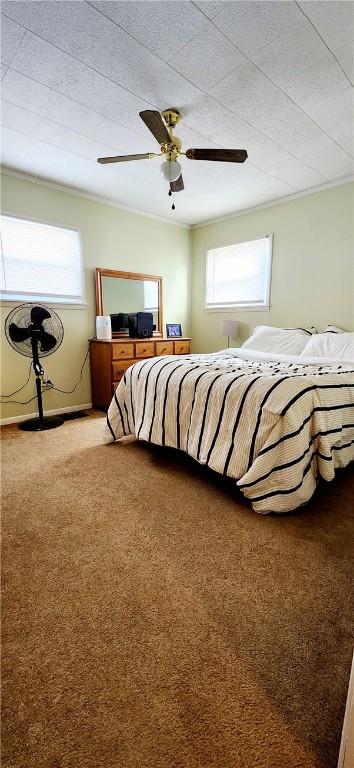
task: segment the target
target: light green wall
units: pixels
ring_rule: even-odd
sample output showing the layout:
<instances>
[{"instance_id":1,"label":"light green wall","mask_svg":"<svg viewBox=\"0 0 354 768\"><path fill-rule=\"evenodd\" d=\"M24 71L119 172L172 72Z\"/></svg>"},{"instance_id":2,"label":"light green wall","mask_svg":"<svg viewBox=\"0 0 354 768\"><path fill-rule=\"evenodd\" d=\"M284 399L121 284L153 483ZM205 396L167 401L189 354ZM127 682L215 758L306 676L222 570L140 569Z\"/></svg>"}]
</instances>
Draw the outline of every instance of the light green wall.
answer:
<instances>
[{"instance_id":1,"label":"light green wall","mask_svg":"<svg viewBox=\"0 0 354 768\"><path fill-rule=\"evenodd\" d=\"M191 231L192 266L192 327L193 349L199 352L208 352L224 348L228 341L219 334L221 318L237 319L240 324L240 333L236 340L230 340L230 346L237 346L249 336L251 330L257 325L263 324L287 327L315 325L321 332L329 322L349 330L354 330L354 317L353 198L354 184L348 183L327 190L204 226L199 227ZM267 311L206 312L204 308L205 290L205 256L207 249L255 239L270 233L274 233L271 293L271 308Z\"/></svg>"},{"instance_id":2,"label":"light green wall","mask_svg":"<svg viewBox=\"0 0 354 768\"><path fill-rule=\"evenodd\" d=\"M5 174L2 177L2 211L59 224L77 227L81 230L85 273L87 309L57 309L63 322L65 334L63 343L56 353L43 359L46 375L61 389L71 389L79 377L80 369L87 347L88 339L95 335L95 307L94 270L96 266L163 276L163 322L181 322L184 335L190 335L190 271L189 230L133 213L62 191ZM12 306L1 305L1 392L8 393L18 388L26 379L30 360L18 354L10 346L4 336L4 321ZM44 395L45 409L53 409L91 402L89 368L87 364L83 380L74 393L65 395L49 390ZM36 411L35 401L26 406L16 405L3 405L1 416L7 418ZM13 399L26 400L34 394L33 375L31 384Z\"/></svg>"},{"instance_id":3,"label":"light green wall","mask_svg":"<svg viewBox=\"0 0 354 768\"><path fill-rule=\"evenodd\" d=\"M2 174L2 209L7 212L80 228L82 237L86 287L87 309L58 309L66 331L63 343L56 353L43 360L47 376L60 388L71 389L77 380L89 338L95 334L95 312L94 271L95 266L160 275L164 277L163 292L164 322L181 322L183 334L193 336L193 351L206 352L224 348L227 340L219 336L220 319L234 318L240 321L240 336L231 342L236 347L247 337L254 326L264 324L283 326L316 325L320 331L330 322L348 329L354 329L353 184L348 184L190 230L172 225L13 176ZM204 312L205 253L208 248L256 238L270 233L274 233L271 297L270 311ZM30 361L17 354L4 338L3 323L11 307L4 304L1 308L1 331L2 393L11 392L25 381ZM73 394L67 395L49 391L44 394L45 409L52 409L87 403L91 400L88 365L82 382ZM2 405L2 418L35 412L35 401L26 406ZM31 384L14 399L26 400L34 394L33 376Z\"/></svg>"}]
</instances>

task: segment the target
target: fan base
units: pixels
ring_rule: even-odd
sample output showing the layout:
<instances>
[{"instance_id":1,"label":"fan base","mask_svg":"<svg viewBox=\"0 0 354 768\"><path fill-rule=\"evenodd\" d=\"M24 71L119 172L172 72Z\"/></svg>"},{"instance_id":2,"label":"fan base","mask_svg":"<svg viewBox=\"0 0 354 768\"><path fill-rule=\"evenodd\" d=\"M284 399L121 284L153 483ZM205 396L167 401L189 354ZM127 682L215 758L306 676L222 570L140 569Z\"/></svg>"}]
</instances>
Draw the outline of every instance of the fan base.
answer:
<instances>
[{"instance_id":1,"label":"fan base","mask_svg":"<svg viewBox=\"0 0 354 768\"><path fill-rule=\"evenodd\" d=\"M43 431L53 429L62 425L64 421L61 417L57 416L48 416L41 419L37 417L26 421L19 424L19 429L26 431Z\"/></svg>"}]
</instances>

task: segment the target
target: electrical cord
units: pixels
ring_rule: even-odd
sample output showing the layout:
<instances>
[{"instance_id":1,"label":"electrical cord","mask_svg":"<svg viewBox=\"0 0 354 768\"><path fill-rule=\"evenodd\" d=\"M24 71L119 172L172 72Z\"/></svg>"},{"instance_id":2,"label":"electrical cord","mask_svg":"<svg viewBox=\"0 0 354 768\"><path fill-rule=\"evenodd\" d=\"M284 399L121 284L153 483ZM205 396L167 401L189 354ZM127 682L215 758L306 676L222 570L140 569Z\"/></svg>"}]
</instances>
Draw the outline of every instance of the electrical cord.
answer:
<instances>
[{"instance_id":1,"label":"electrical cord","mask_svg":"<svg viewBox=\"0 0 354 768\"><path fill-rule=\"evenodd\" d=\"M16 390L11 393L7 394L2 394L1 397L4 398L12 397L13 396L22 390L27 385L29 381L31 376L32 360L31 360L29 368L28 377L26 381L20 388ZM7 402L6 400L3 402Z\"/></svg>"},{"instance_id":2,"label":"electrical cord","mask_svg":"<svg viewBox=\"0 0 354 768\"><path fill-rule=\"evenodd\" d=\"M57 387L53 386L48 387L48 389L57 391L61 393L68 394L73 393L79 384L82 380L83 376L83 372L89 353L89 344L87 350L83 363L80 370L80 375L78 380L72 390L63 390ZM1 403L21 404L22 405L27 404L35 400L37 396L35 395L26 401L6 400L1 400ZM10 397L23 389L29 381L31 373L32 361L31 361L28 378L25 384L20 388L14 392L8 395L3 395L3 397ZM94 339L90 339L89 342L92 340Z\"/></svg>"},{"instance_id":3,"label":"electrical cord","mask_svg":"<svg viewBox=\"0 0 354 768\"><path fill-rule=\"evenodd\" d=\"M83 362L81 367L80 374L79 378L75 385L73 389L69 390L63 390L59 388L54 386L49 388L61 393L68 394L73 393L76 389L79 384L82 380L83 376L83 372L89 353L89 344L87 350L87 351ZM93 340L94 339L90 339L89 342Z\"/></svg>"},{"instance_id":4,"label":"electrical cord","mask_svg":"<svg viewBox=\"0 0 354 768\"><path fill-rule=\"evenodd\" d=\"M20 404L22 405L27 404L31 402L37 398L37 395L35 395L26 401L20 401L12 400L0 401L4 404L8 403L15 404Z\"/></svg>"}]
</instances>

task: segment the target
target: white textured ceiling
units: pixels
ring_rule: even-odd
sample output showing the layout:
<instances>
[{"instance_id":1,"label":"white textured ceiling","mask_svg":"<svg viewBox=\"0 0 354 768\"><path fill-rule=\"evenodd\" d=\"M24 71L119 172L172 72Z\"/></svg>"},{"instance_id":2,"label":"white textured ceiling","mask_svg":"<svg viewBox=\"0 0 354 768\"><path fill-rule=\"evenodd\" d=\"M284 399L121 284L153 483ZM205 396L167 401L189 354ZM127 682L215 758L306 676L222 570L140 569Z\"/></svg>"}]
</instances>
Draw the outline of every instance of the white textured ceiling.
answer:
<instances>
[{"instance_id":1,"label":"white textured ceiling","mask_svg":"<svg viewBox=\"0 0 354 768\"><path fill-rule=\"evenodd\" d=\"M160 1L92 2L56 0L21 2L2 2L2 158L4 167L28 173L148 212L191 224L231 213L349 177L353 171L353 47L354 27L352 2L233 1L199 2ZM175 195L176 211L172 213L167 184L160 175L160 159L107 166L97 165L97 156L159 151L158 146L137 114L144 109L161 109L175 105L185 117L175 132L187 147L219 147L246 148L250 158L242 165L182 160L185 190Z\"/></svg>"}]
</instances>

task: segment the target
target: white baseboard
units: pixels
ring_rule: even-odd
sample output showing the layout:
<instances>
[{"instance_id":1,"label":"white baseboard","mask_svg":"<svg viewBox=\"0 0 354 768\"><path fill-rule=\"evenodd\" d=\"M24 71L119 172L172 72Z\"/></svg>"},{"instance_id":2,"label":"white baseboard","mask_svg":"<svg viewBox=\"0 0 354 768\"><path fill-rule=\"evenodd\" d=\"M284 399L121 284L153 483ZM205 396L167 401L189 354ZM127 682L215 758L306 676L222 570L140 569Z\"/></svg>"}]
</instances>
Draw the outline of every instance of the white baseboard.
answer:
<instances>
[{"instance_id":1,"label":"white baseboard","mask_svg":"<svg viewBox=\"0 0 354 768\"><path fill-rule=\"evenodd\" d=\"M354 764L354 654L353 659L349 683L347 700L344 720L342 734L339 758L337 768L352 768Z\"/></svg>"},{"instance_id":2,"label":"white baseboard","mask_svg":"<svg viewBox=\"0 0 354 768\"><path fill-rule=\"evenodd\" d=\"M92 403L86 403L84 404L76 405L49 410L45 410L44 416L59 415L65 413L69 413L84 410L92 409ZM0 425L3 426L8 425L14 423L19 423L38 416L38 412L31 413L0 419Z\"/></svg>"}]
</instances>

